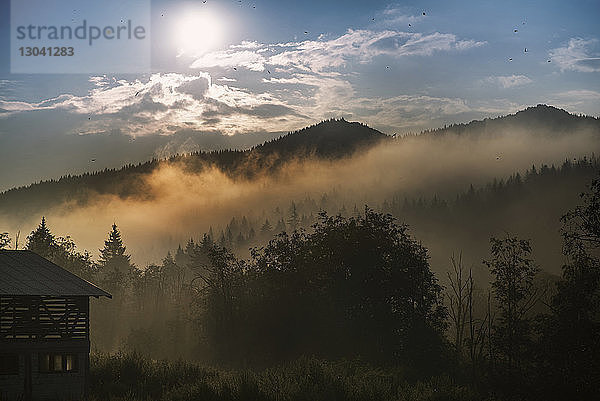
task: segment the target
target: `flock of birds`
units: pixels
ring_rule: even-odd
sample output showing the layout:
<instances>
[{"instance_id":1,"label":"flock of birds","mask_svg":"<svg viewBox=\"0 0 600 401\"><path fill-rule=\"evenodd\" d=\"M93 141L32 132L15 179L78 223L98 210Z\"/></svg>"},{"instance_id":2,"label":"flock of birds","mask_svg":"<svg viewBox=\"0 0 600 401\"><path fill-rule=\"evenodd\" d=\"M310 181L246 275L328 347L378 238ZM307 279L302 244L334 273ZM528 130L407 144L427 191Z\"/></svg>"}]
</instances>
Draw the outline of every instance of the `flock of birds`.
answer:
<instances>
[{"instance_id":1,"label":"flock of birds","mask_svg":"<svg viewBox=\"0 0 600 401\"><path fill-rule=\"evenodd\" d=\"M516 28L514 28L513 31L513 33L517 33L520 31ZM528 53L528 50L526 46L523 51L524 53ZM512 62L514 58L510 57L508 59L509 62ZM547 59L547 63L551 63L551 59ZM524 25L526 24L525 20L523 23L522 21L522 25Z\"/></svg>"}]
</instances>

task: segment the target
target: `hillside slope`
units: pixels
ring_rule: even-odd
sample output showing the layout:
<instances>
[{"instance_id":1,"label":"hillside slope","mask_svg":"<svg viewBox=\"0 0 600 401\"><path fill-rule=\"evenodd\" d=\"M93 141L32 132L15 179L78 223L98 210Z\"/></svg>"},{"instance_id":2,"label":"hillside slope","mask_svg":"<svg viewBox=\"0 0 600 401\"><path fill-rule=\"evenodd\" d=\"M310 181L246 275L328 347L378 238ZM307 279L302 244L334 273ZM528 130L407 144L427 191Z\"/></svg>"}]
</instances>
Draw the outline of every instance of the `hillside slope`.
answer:
<instances>
[{"instance_id":1,"label":"hillside slope","mask_svg":"<svg viewBox=\"0 0 600 401\"><path fill-rule=\"evenodd\" d=\"M192 173L200 172L207 168L215 167L235 179L251 179L257 175L274 173L283 165L293 159L339 159L347 157L387 139L386 135L363 124L342 120L328 120L256 146L247 150L223 150L208 152L198 152L186 155L179 155L163 160L153 160L135 165L127 165L119 169L107 169L96 172L73 176L65 176L55 180L44 181L24 187L10 189L0 194L0 214L25 216L67 202L75 204L85 204L90 197L99 194L117 195L122 198L143 198L148 196L148 192L144 186L144 178L163 165L174 165Z\"/></svg>"}]
</instances>

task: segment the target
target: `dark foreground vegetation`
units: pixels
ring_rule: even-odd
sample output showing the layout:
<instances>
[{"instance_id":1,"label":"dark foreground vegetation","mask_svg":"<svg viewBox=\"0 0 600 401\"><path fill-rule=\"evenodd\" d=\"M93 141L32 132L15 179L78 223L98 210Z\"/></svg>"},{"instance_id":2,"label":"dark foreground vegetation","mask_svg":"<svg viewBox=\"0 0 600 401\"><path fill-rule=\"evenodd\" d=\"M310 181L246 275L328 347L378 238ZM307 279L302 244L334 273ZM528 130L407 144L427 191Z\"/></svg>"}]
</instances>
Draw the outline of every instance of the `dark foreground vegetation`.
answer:
<instances>
[{"instance_id":1,"label":"dark foreground vegetation","mask_svg":"<svg viewBox=\"0 0 600 401\"><path fill-rule=\"evenodd\" d=\"M411 378L402 367L381 368L358 361L341 361L335 362L312 358L302 358L273 367L255 370L231 370L210 368L183 362L152 361L135 354L119 354L115 355L95 354L92 358L92 378L90 400L106 401L115 400L172 400L177 401L210 400L321 401L356 401L479 400L486 399L465 384L461 384L446 374L419 380Z\"/></svg>"}]
</instances>

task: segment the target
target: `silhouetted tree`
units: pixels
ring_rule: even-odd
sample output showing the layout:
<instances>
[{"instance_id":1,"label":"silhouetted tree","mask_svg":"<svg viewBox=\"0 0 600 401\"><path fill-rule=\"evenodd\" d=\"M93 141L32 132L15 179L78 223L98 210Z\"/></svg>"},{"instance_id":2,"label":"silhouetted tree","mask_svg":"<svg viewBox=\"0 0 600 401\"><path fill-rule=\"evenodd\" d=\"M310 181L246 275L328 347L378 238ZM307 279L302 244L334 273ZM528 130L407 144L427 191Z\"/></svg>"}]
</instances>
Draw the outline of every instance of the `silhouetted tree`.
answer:
<instances>
[{"instance_id":1,"label":"silhouetted tree","mask_svg":"<svg viewBox=\"0 0 600 401\"><path fill-rule=\"evenodd\" d=\"M463 348L465 344L466 331L468 327L469 319L469 313L472 309L473 282L471 270L468 271L468 275L464 268L461 253L457 259L453 254L451 258L452 272L448 271L447 275L450 285L448 293L449 307L449 314L454 330L454 343L456 351L459 357L462 356Z\"/></svg>"},{"instance_id":2,"label":"silhouetted tree","mask_svg":"<svg viewBox=\"0 0 600 401\"><path fill-rule=\"evenodd\" d=\"M531 247L528 240L521 240L507 234L505 238L500 239L494 238L490 239L491 246L490 251L492 257L488 260L484 260L484 264L489 268L493 276L492 286L495 299L500 313L498 323L494 328L495 345L506 359L507 367L510 375L515 367L520 367L521 358L528 344L528 339L530 328L526 314L534 305L537 301L537 292L533 284L533 280L539 269L530 257Z\"/></svg>"},{"instance_id":3,"label":"silhouetted tree","mask_svg":"<svg viewBox=\"0 0 600 401\"><path fill-rule=\"evenodd\" d=\"M442 355L442 334L445 324L446 311L441 302L441 288L429 268L427 250L408 235L406 226L396 225L392 217L366 209L365 215L359 218L330 217L324 211L310 234L299 230L291 234L281 233L264 248L253 250L249 269L248 296L252 301L247 314L250 325L245 329L249 340L258 353L279 358L289 358L303 353L327 356L342 356L359 355L369 359L384 360L408 359L421 368L433 366L429 363Z\"/></svg>"},{"instance_id":4,"label":"silhouetted tree","mask_svg":"<svg viewBox=\"0 0 600 401\"><path fill-rule=\"evenodd\" d=\"M237 259L227 248L211 244L204 251L205 258L197 253L192 260L197 264L202 264L202 268L196 269L197 277L201 282L198 286L200 297L198 301L201 305L201 317L200 324L202 333L208 338L211 349L210 353L216 358L237 357L241 356L240 338L244 332L245 328L242 324L242 318L240 314L240 302L239 298L242 293L241 287L243 282L243 263Z\"/></svg>"},{"instance_id":5,"label":"silhouetted tree","mask_svg":"<svg viewBox=\"0 0 600 401\"><path fill-rule=\"evenodd\" d=\"M130 260L130 256L126 252L126 248L123 244L120 232L115 224L113 224L107 240L105 241L104 246L100 251L100 256L98 266L101 280L109 291L122 291L128 288L132 284L133 280L137 275L137 272Z\"/></svg>"},{"instance_id":6,"label":"silhouetted tree","mask_svg":"<svg viewBox=\"0 0 600 401\"><path fill-rule=\"evenodd\" d=\"M38 227L34 230L31 233L27 238L26 249L30 250L43 257L50 258L56 252L56 244L54 235L52 234L47 226L45 217L43 217Z\"/></svg>"},{"instance_id":7,"label":"silhouetted tree","mask_svg":"<svg viewBox=\"0 0 600 401\"><path fill-rule=\"evenodd\" d=\"M591 399L597 396L597 392L600 385L600 262L597 251L600 246L600 177L592 181L590 191L581 195L582 203L562 217L563 224L564 252L569 262L563 266L563 280L558 283L557 292L551 303L552 313L544 319L541 345L547 358L544 370L550 373L545 384L558 399Z\"/></svg>"},{"instance_id":8,"label":"silhouetted tree","mask_svg":"<svg viewBox=\"0 0 600 401\"><path fill-rule=\"evenodd\" d=\"M289 211L288 225L291 229L293 232L293 230L297 230L299 226L300 219L295 202L292 202Z\"/></svg>"}]
</instances>

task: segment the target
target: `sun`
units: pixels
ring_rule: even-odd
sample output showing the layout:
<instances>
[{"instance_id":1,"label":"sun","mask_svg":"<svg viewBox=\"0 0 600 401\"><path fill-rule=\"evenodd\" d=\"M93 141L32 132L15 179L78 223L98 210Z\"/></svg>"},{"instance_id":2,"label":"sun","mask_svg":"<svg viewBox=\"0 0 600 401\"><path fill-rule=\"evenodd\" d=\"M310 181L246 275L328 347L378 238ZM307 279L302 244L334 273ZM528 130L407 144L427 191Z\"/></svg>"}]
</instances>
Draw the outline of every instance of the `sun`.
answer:
<instances>
[{"instance_id":1,"label":"sun","mask_svg":"<svg viewBox=\"0 0 600 401\"><path fill-rule=\"evenodd\" d=\"M222 34L222 29L221 24L217 15L206 10L188 10L178 19L174 31L175 44L179 55L199 56L213 49L220 42Z\"/></svg>"}]
</instances>

